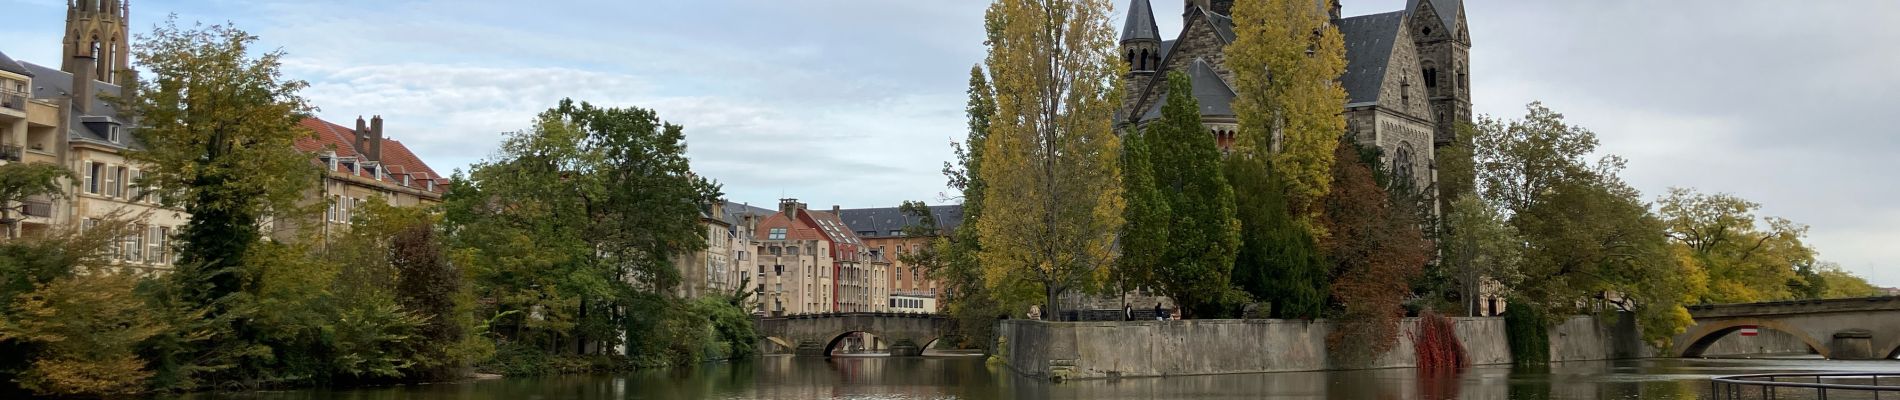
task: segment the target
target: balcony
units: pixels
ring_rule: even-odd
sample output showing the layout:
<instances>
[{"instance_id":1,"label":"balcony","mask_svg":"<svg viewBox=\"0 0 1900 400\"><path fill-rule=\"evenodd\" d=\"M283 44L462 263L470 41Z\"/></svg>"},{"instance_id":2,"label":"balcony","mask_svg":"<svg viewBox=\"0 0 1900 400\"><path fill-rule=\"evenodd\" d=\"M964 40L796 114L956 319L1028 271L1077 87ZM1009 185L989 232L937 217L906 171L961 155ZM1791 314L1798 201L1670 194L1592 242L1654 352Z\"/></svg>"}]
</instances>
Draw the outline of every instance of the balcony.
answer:
<instances>
[{"instance_id":1,"label":"balcony","mask_svg":"<svg viewBox=\"0 0 1900 400\"><path fill-rule=\"evenodd\" d=\"M44 201L27 201L23 203L22 210L23 214L29 217L51 218L53 214L53 203Z\"/></svg>"},{"instance_id":2,"label":"balcony","mask_svg":"<svg viewBox=\"0 0 1900 400\"><path fill-rule=\"evenodd\" d=\"M23 153L22 147L17 145L0 145L0 160L14 162L18 162L22 161Z\"/></svg>"},{"instance_id":3,"label":"balcony","mask_svg":"<svg viewBox=\"0 0 1900 400\"><path fill-rule=\"evenodd\" d=\"M24 92L0 89L0 108L4 108L24 112L29 96Z\"/></svg>"}]
</instances>

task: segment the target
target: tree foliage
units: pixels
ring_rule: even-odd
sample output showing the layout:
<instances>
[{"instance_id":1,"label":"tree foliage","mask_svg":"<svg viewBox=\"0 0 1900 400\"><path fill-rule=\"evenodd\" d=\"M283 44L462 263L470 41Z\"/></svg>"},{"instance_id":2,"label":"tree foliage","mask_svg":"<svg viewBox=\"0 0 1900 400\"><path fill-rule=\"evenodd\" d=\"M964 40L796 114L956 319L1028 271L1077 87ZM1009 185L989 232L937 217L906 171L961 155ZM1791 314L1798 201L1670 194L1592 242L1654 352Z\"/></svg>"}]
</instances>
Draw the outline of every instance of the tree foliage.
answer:
<instances>
[{"instance_id":1,"label":"tree foliage","mask_svg":"<svg viewBox=\"0 0 1900 400\"><path fill-rule=\"evenodd\" d=\"M1561 316L1598 311L1618 310L1635 311L1648 339L1662 345L1691 322L1682 303L1694 293L1690 277L1695 271L1686 269L1668 251L1663 222L1652 213L1636 192L1617 177L1622 161L1611 155L1591 164L1584 159L1596 150L1597 140L1591 131L1565 123L1562 115L1533 102L1525 119L1507 122L1482 117L1473 141L1474 160L1483 198L1505 214L1523 242L1519 284L1513 290L1520 300L1511 307L1534 307L1544 315Z\"/></svg>"},{"instance_id":2,"label":"tree foliage","mask_svg":"<svg viewBox=\"0 0 1900 400\"><path fill-rule=\"evenodd\" d=\"M954 195L962 201L962 219L959 225L945 232L925 205L916 202L904 205L904 212L920 218L920 224L904 227L907 236L933 237L931 244L926 251L899 256L906 264L923 267L942 290L939 294L940 309L957 321L955 325L960 348L987 348L994 343L994 319L1010 308L993 295L990 283L983 281L983 273L978 257L981 251L977 221L982 220L985 185L981 175L983 149L989 130L989 120L995 112L995 95L982 66L978 65L971 68L966 109L968 134L962 143L951 143L957 159L945 163L943 170L950 188L960 191Z\"/></svg>"},{"instance_id":3,"label":"tree foliage","mask_svg":"<svg viewBox=\"0 0 1900 400\"><path fill-rule=\"evenodd\" d=\"M1239 243L1240 222L1235 216L1235 193L1222 171L1221 154L1214 140L1201 123L1198 101L1194 97L1189 77L1177 71L1169 74L1169 93L1160 119L1148 125L1144 140L1151 155L1147 167L1152 169L1152 185L1165 207L1160 209L1166 232L1155 279L1161 292L1171 298L1181 307L1184 317L1195 317L1222 305L1232 303L1231 298L1240 296L1232 289L1231 276ZM1125 163L1124 173L1132 178L1134 165ZM1124 258L1137 249L1123 247ZM1127 206L1132 211L1137 205L1131 200Z\"/></svg>"},{"instance_id":4,"label":"tree foliage","mask_svg":"<svg viewBox=\"0 0 1900 400\"><path fill-rule=\"evenodd\" d=\"M181 230L178 267L172 275L187 303L222 313L235 304L227 298L243 289L242 260L259 237L258 222L272 210L289 212L315 179L319 170L293 144L312 133L297 124L313 110L298 93L308 84L281 77L282 50L253 54L257 37L229 25L180 27L169 19L148 35L141 35L132 50L140 68L150 73L128 85L131 95L127 102L140 127L132 131L145 150L130 152L130 158L144 165L144 186L160 189L166 202L181 206L192 218Z\"/></svg>"},{"instance_id":5,"label":"tree foliage","mask_svg":"<svg viewBox=\"0 0 1900 400\"><path fill-rule=\"evenodd\" d=\"M1327 308L1330 291L1328 287L1331 264L1327 262L1310 230L1290 213L1281 184L1281 175L1274 173L1270 164L1257 157L1233 156L1225 161L1225 171L1236 193L1236 215L1241 224L1241 241L1232 271L1234 284L1268 306L1271 317L1286 319L1312 319L1322 317Z\"/></svg>"},{"instance_id":6,"label":"tree foliage","mask_svg":"<svg viewBox=\"0 0 1900 400\"><path fill-rule=\"evenodd\" d=\"M1150 145L1156 141L1151 137L1158 129L1149 128L1148 132L1129 132L1122 137L1123 193L1125 205L1123 213L1124 223L1119 241L1120 256L1116 260L1111 276L1114 292L1122 295L1123 305L1127 306L1127 294L1139 288L1153 288L1165 294L1171 293L1170 288L1162 284L1162 279L1174 279L1162 276L1174 260L1168 258L1170 225L1174 215L1157 184Z\"/></svg>"},{"instance_id":7,"label":"tree foliage","mask_svg":"<svg viewBox=\"0 0 1900 400\"><path fill-rule=\"evenodd\" d=\"M1432 244L1425 239L1422 229L1426 226L1411 209L1398 205L1376 178L1378 154L1363 150L1347 138L1336 149L1332 190L1321 200L1324 206L1323 225L1329 234L1320 244L1332 265L1330 289L1333 301L1338 304L1341 326L1328 338L1330 347L1339 351L1346 362L1362 361L1391 349L1398 336L1398 320L1406 314L1401 304L1411 292L1409 284L1432 257Z\"/></svg>"},{"instance_id":8,"label":"tree foliage","mask_svg":"<svg viewBox=\"0 0 1900 400\"><path fill-rule=\"evenodd\" d=\"M980 174L985 186L983 217L975 222L982 245L980 253L986 282L1022 281L1032 284L1038 292L1014 291L992 293L1010 299L1042 298L1049 315L1062 315L1058 297L1072 290L1093 288L1102 281L1116 253L1113 244L1122 223L1120 144L1111 124L1120 92L1119 76L1123 68L1116 55L1115 32L1109 21L1109 3L1104 0L998 0L989 7L985 22L991 27L987 64L994 87L996 106L984 143Z\"/></svg>"},{"instance_id":9,"label":"tree foliage","mask_svg":"<svg viewBox=\"0 0 1900 400\"><path fill-rule=\"evenodd\" d=\"M1233 106L1239 118L1238 153L1267 158L1276 172L1283 174L1287 201L1296 216L1318 235L1318 226L1311 224L1319 212L1318 200L1327 193L1333 176L1334 148L1346 126L1341 111L1347 98L1338 80L1346 68L1344 39L1322 8L1307 0L1238 0L1233 7L1234 42L1224 48L1225 63L1232 71L1237 97Z\"/></svg>"},{"instance_id":10,"label":"tree foliage","mask_svg":"<svg viewBox=\"0 0 1900 400\"><path fill-rule=\"evenodd\" d=\"M557 354L595 353L622 344L622 329L638 341L626 344L630 354L645 360L670 361L672 338L698 338L698 331L666 319L691 317L678 300L669 298L680 279L671 257L706 248L706 236L698 219L702 208L718 197L718 186L690 172L683 127L661 122L654 111L637 108L599 108L583 102L566 100L539 115L533 130L508 136L495 159L477 164L466 177L459 177L444 201L453 264L465 267L476 284L477 296L495 302L482 313L499 317L493 328L504 342L517 343Z\"/></svg>"},{"instance_id":11,"label":"tree foliage","mask_svg":"<svg viewBox=\"0 0 1900 400\"><path fill-rule=\"evenodd\" d=\"M1780 218L1758 219L1755 214L1761 205L1727 194L1704 194L1691 189L1672 188L1657 202L1658 212L1666 224L1671 243L1682 253L1681 261L1700 271L1705 282L1696 284L1703 289L1696 300L1702 303L1744 303L1792 299L1798 297L1794 290L1801 282L1796 266L1815 263L1815 252L1803 242L1808 227Z\"/></svg>"}]
</instances>

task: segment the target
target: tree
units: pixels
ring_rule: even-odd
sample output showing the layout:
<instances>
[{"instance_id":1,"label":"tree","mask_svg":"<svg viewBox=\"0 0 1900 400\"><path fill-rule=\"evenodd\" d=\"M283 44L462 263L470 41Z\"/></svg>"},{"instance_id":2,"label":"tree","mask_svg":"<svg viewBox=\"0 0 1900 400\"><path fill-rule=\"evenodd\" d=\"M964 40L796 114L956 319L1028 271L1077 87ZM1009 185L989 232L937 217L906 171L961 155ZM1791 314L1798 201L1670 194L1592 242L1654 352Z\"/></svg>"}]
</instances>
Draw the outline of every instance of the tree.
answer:
<instances>
[{"instance_id":1,"label":"tree","mask_svg":"<svg viewBox=\"0 0 1900 400\"><path fill-rule=\"evenodd\" d=\"M990 6L985 21L992 26L987 63L994 83L996 107L984 145L979 174L986 184L982 218L977 221L985 282L1026 281L1041 292L994 292L1005 299L1028 299L1040 294L1051 316L1061 316L1060 296L1072 290L1093 288L1101 281L1115 255L1114 240L1121 227L1120 144L1111 124L1120 92L1120 70L1106 0L999 0Z\"/></svg>"},{"instance_id":2,"label":"tree","mask_svg":"<svg viewBox=\"0 0 1900 400\"><path fill-rule=\"evenodd\" d=\"M1787 283L1799 280L1796 266L1814 263L1815 251L1802 242L1808 227L1780 218L1759 219L1753 214L1761 205L1727 194L1703 194L1692 189L1672 188L1657 203L1658 212L1666 224L1672 243L1688 254L1681 261L1692 264L1706 275L1705 292L1695 300L1704 303L1744 303L1792 299L1798 296Z\"/></svg>"},{"instance_id":3,"label":"tree","mask_svg":"<svg viewBox=\"0 0 1900 400\"><path fill-rule=\"evenodd\" d=\"M943 170L950 188L960 192L953 196L961 200L962 218L959 225L934 237L927 251L906 255L902 260L907 264L924 267L942 290L939 296L942 311L958 321L956 328L963 348L987 347L995 343L993 320L1009 308L993 296L982 276L983 272L978 257L981 251L977 221L982 220L984 192L987 188L980 172L990 119L995 112L995 95L980 64L971 68L966 109L968 133L963 143L951 142L957 159L945 162ZM921 203L906 208L911 215L918 216L928 223L905 227L907 235L940 231L935 219Z\"/></svg>"},{"instance_id":4,"label":"tree","mask_svg":"<svg viewBox=\"0 0 1900 400\"><path fill-rule=\"evenodd\" d=\"M45 197L54 198L63 196L64 192L60 179L71 179L73 175L70 171L56 164L44 163L27 163L15 162L0 166L0 221L7 224L6 238L10 238L18 234L18 219L14 218L15 203L22 203L33 197Z\"/></svg>"},{"instance_id":5,"label":"tree","mask_svg":"<svg viewBox=\"0 0 1900 400\"><path fill-rule=\"evenodd\" d=\"M1179 304L1185 317L1193 317L1225 304L1234 296L1230 277L1239 244L1240 221L1235 218L1235 194L1221 170L1221 154L1213 138L1201 124L1198 101L1194 98L1191 82L1185 74L1173 71L1169 76L1169 93L1160 119L1148 126L1144 139L1152 150L1151 161L1142 166L1152 168L1152 183L1166 207L1160 209L1169 220L1160 226L1167 228L1162 256L1156 278L1161 292ZM1133 180L1135 165L1124 163L1124 173ZM1131 200L1127 206L1132 210L1137 205ZM1124 258L1133 249L1124 248Z\"/></svg>"},{"instance_id":6,"label":"tree","mask_svg":"<svg viewBox=\"0 0 1900 400\"><path fill-rule=\"evenodd\" d=\"M598 108L587 103L566 100L539 115L534 130L507 137L496 160L477 164L466 178L459 177L444 200L454 264L467 266L483 298L495 299L493 315L507 317L498 322L511 342L531 344L551 353L585 353L615 347L623 336L639 340L628 344L629 353L656 361L674 361L661 355L677 344L668 341L698 339L700 333L672 319L694 318L672 294L680 279L671 257L705 248L706 237L698 218L703 208L719 196L717 185L691 173L685 151L684 127L660 121L654 111L637 108Z\"/></svg>"},{"instance_id":7,"label":"tree","mask_svg":"<svg viewBox=\"0 0 1900 400\"><path fill-rule=\"evenodd\" d=\"M1317 201L1329 191L1335 147L1346 126L1341 112L1347 96L1338 82L1346 67L1343 38L1322 8L1307 0L1238 0L1233 7L1233 23L1236 40L1224 48L1225 61L1232 71L1237 97L1233 106L1240 122L1237 152L1266 158L1276 172L1283 174L1287 201L1293 213L1317 235L1321 233L1312 221L1319 213Z\"/></svg>"},{"instance_id":8,"label":"tree","mask_svg":"<svg viewBox=\"0 0 1900 400\"><path fill-rule=\"evenodd\" d=\"M1635 312L1647 338L1660 346L1692 322L1681 304L1694 294L1690 277L1697 273L1669 253L1663 221L1651 213L1638 192L1616 177L1622 166L1621 159L1608 155L1593 164L1583 160L1596 150L1596 136L1589 130L1564 123L1563 116L1537 103L1530 103L1525 119L1507 122L1481 117L1472 143L1481 197L1503 212L1523 243L1518 286L1509 289L1520 295L1511 307L1534 307L1537 313L1553 317L1613 309Z\"/></svg>"},{"instance_id":9,"label":"tree","mask_svg":"<svg viewBox=\"0 0 1900 400\"><path fill-rule=\"evenodd\" d=\"M1154 142L1150 137L1157 130L1152 128L1147 132L1130 132L1122 137L1123 195L1126 205L1123 212L1124 224L1119 242L1120 254L1111 273L1116 293L1121 294L1123 306L1127 307L1127 293L1137 288L1153 288L1172 297L1168 285L1161 284L1167 279L1165 270L1169 264L1176 261L1169 258L1169 230L1173 214L1169 204L1156 184L1155 169L1151 159L1150 145ZM1175 297L1177 304L1185 305L1180 298Z\"/></svg>"},{"instance_id":10,"label":"tree","mask_svg":"<svg viewBox=\"0 0 1900 400\"><path fill-rule=\"evenodd\" d=\"M1289 212L1280 174L1276 174L1263 158L1235 155L1226 159L1225 171L1236 192L1236 217L1241 223L1242 238L1232 271L1234 283L1258 300L1268 303L1272 318L1291 319L1312 319L1322 317L1328 304L1330 263L1326 261L1309 229Z\"/></svg>"},{"instance_id":11,"label":"tree","mask_svg":"<svg viewBox=\"0 0 1900 400\"><path fill-rule=\"evenodd\" d=\"M1349 363L1363 361L1391 349L1398 336L1398 320L1405 314L1401 304L1411 292L1409 284L1432 257L1432 245L1425 239L1422 229L1425 225L1413 210L1397 204L1379 183L1376 151L1363 150L1349 138L1342 138L1336 148L1333 185L1322 201L1324 208L1322 223L1329 235L1320 244L1333 264L1330 287L1333 301L1338 304L1341 328L1334 330L1327 343Z\"/></svg>"},{"instance_id":12,"label":"tree","mask_svg":"<svg viewBox=\"0 0 1900 400\"><path fill-rule=\"evenodd\" d=\"M257 37L229 25L181 27L169 19L148 35L140 35L133 52L146 77L130 82L129 108L140 126L132 131L145 150L132 152L129 157L145 166L143 186L159 189L168 204L180 206L192 216L180 232L179 263L171 275L187 304L209 308L215 318L237 304L227 298L243 289L243 258L260 237L258 223L271 210L288 212L317 179L318 168L292 145L312 134L297 123L313 110L299 94L306 82L281 79L282 50L251 54Z\"/></svg>"},{"instance_id":13,"label":"tree","mask_svg":"<svg viewBox=\"0 0 1900 400\"><path fill-rule=\"evenodd\" d=\"M1828 299L1837 298L1850 298L1880 296L1884 292L1879 288L1874 286L1862 278L1842 269L1837 263L1823 262L1816 266L1817 275L1824 283L1819 285L1822 289L1820 298Z\"/></svg>"},{"instance_id":14,"label":"tree","mask_svg":"<svg viewBox=\"0 0 1900 400\"><path fill-rule=\"evenodd\" d=\"M153 374L135 352L142 341L157 335L169 328L148 312L143 301L133 292L140 279L134 273L99 269L88 273L55 279L17 298L17 308L9 318L0 319L0 341L17 341L38 344L42 350L32 361L31 366L16 378L21 386L42 395L74 395L97 396L124 395L142 392Z\"/></svg>"}]
</instances>

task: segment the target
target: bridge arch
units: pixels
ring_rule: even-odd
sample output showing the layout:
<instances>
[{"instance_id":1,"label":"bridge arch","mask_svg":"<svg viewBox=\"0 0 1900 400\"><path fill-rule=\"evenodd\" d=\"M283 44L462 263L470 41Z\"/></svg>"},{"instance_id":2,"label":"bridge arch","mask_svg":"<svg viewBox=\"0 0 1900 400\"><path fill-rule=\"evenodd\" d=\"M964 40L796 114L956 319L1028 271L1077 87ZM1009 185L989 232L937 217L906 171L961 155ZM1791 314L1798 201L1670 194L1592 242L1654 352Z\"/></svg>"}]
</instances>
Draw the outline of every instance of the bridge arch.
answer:
<instances>
[{"instance_id":1,"label":"bridge arch","mask_svg":"<svg viewBox=\"0 0 1900 400\"><path fill-rule=\"evenodd\" d=\"M847 339L854 334L867 334L873 336L884 343L884 350L895 356L910 356L921 355L924 350L928 349L928 345L937 341L943 336L933 335L926 338L912 338L887 336L879 332L864 330L852 330L835 334L825 343L822 355L829 357L837 350L841 349ZM872 344L866 343L866 350L875 350Z\"/></svg>"},{"instance_id":2,"label":"bridge arch","mask_svg":"<svg viewBox=\"0 0 1900 400\"><path fill-rule=\"evenodd\" d=\"M893 356L920 356L924 345L945 335L949 325L947 318L933 314L887 313L877 312L853 312L849 313L805 314L776 317L763 317L757 320L763 336L795 344L795 354L803 356L828 356L845 342L845 338L859 332L874 335L884 341ZM782 345L781 341L772 341Z\"/></svg>"},{"instance_id":3,"label":"bridge arch","mask_svg":"<svg viewBox=\"0 0 1900 400\"><path fill-rule=\"evenodd\" d=\"M1892 343L1885 347L1889 350L1887 350L1885 359L1889 360L1900 359L1900 338L1897 338L1891 341Z\"/></svg>"},{"instance_id":4,"label":"bridge arch","mask_svg":"<svg viewBox=\"0 0 1900 400\"><path fill-rule=\"evenodd\" d=\"M1800 340L1813 351L1825 358L1832 358L1828 346L1815 338L1806 330L1795 327L1774 319L1746 318L1734 318L1698 324L1680 336L1684 340L1677 340L1672 356L1682 358L1700 357L1711 345L1730 334L1746 327L1752 326L1762 329L1768 329L1788 334Z\"/></svg>"}]
</instances>

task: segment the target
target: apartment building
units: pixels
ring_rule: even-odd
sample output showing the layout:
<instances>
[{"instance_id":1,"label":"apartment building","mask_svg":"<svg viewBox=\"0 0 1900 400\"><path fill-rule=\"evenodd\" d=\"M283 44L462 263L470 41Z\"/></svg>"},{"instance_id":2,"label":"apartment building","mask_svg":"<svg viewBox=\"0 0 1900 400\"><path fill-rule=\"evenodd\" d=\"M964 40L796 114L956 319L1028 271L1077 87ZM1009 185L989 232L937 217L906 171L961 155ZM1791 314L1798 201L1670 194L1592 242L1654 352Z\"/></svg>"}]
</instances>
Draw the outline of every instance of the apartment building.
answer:
<instances>
[{"instance_id":1,"label":"apartment building","mask_svg":"<svg viewBox=\"0 0 1900 400\"><path fill-rule=\"evenodd\" d=\"M273 225L273 237L281 239L300 238L304 234L315 234L321 237L330 237L346 230L355 214L369 201L377 198L395 207L439 205L450 179L439 174L401 142L385 136L382 116L374 116L368 120L358 117L353 129L315 117L306 118L299 122L301 126L313 132L313 136L298 140L294 145L298 150L313 155L313 160L324 172L311 188L304 205L322 204L320 214L299 220L276 221Z\"/></svg>"},{"instance_id":2,"label":"apartment building","mask_svg":"<svg viewBox=\"0 0 1900 400\"><path fill-rule=\"evenodd\" d=\"M891 264L885 279L888 284L886 307L908 306L902 310L913 312L936 312L937 297L942 290L926 268L902 262L903 255L923 251L937 236L914 236L907 234L907 228L921 224L922 218L904 212L897 207L879 208L843 209L836 212L847 227L865 243L866 248L873 256L887 259ZM939 234L951 232L962 222L962 205L930 206Z\"/></svg>"},{"instance_id":3,"label":"apartment building","mask_svg":"<svg viewBox=\"0 0 1900 400\"><path fill-rule=\"evenodd\" d=\"M863 242L838 219L836 207L830 212L810 210L795 199L782 199L776 212L761 219L752 227L754 243L751 265L761 278L755 281L761 311L769 315L781 315L810 313L887 311L889 289L886 283L890 264L888 259L871 254Z\"/></svg>"}]
</instances>

